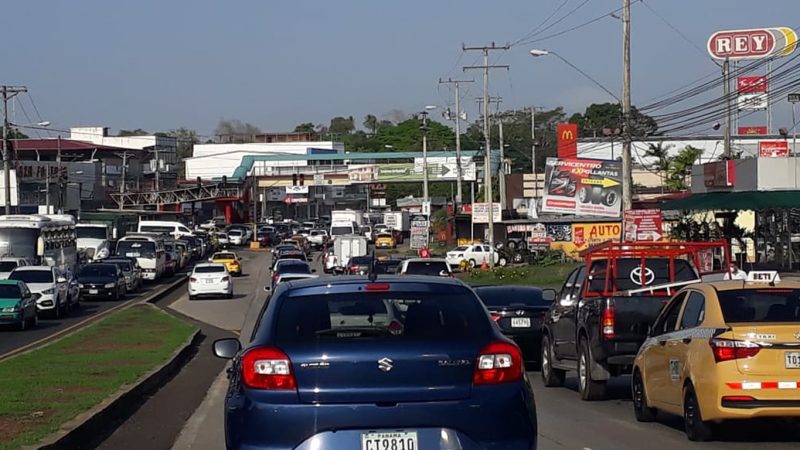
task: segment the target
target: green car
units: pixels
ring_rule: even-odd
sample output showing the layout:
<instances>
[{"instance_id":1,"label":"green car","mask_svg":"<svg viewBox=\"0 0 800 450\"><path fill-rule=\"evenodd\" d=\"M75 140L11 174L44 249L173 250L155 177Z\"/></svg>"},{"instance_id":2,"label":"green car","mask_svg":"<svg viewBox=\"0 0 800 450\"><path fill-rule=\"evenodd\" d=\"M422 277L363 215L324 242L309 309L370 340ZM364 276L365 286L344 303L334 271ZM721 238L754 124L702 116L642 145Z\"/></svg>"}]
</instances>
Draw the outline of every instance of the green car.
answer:
<instances>
[{"instance_id":1,"label":"green car","mask_svg":"<svg viewBox=\"0 0 800 450\"><path fill-rule=\"evenodd\" d=\"M28 287L24 282L16 280L0 280L0 325L10 324L14 325L18 330L25 330L29 325L35 327L38 323L38 319L36 307L36 303Z\"/></svg>"}]
</instances>

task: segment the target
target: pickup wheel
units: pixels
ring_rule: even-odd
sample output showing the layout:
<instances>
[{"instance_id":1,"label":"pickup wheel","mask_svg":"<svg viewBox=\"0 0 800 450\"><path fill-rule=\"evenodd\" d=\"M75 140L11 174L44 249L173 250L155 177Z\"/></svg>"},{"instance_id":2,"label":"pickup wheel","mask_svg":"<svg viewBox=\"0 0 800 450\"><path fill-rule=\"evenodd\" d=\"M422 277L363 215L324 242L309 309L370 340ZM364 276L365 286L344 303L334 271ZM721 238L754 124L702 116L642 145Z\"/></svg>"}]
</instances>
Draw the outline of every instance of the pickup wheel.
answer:
<instances>
[{"instance_id":1,"label":"pickup wheel","mask_svg":"<svg viewBox=\"0 0 800 450\"><path fill-rule=\"evenodd\" d=\"M591 373L591 356L589 346L586 339L581 339L580 350L578 361L578 366L579 390L582 400L589 401L602 400L606 398L607 382L604 380L593 380Z\"/></svg>"},{"instance_id":2,"label":"pickup wheel","mask_svg":"<svg viewBox=\"0 0 800 450\"><path fill-rule=\"evenodd\" d=\"M552 346L549 338L546 334L542 339L541 348L541 357L540 361L541 367L541 373L544 385L547 387L559 387L563 386L565 379L565 370L556 369L552 366L553 360Z\"/></svg>"},{"instance_id":3,"label":"pickup wheel","mask_svg":"<svg viewBox=\"0 0 800 450\"><path fill-rule=\"evenodd\" d=\"M637 369L633 374L632 385L632 401L636 420L640 422L651 422L656 420L657 415L657 410L654 408L648 407L645 389L641 374Z\"/></svg>"}]
</instances>

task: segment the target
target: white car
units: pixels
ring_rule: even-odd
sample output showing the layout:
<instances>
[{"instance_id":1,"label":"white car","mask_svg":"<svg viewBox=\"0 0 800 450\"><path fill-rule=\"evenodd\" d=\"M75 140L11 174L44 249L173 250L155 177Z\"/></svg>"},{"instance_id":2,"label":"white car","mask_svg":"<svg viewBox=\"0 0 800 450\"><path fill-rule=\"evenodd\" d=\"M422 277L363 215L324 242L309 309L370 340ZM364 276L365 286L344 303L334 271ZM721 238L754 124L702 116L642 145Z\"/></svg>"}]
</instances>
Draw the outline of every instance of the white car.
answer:
<instances>
[{"instance_id":1,"label":"white car","mask_svg":"<svg viewBox=\"0 0 800 450\"><path fill-rule=\"evenodd\" d=\"M9 279L25 282L32 293L36 302L37 310L41 313L50 313L57 318L73 309L79 302L79 295L70 295L70 283L65 276L56 267L40 266L18 267L10 273Z\"/></svg>"},{"instance_id":2,"label":"white car","mask_svg":"<svg viewBox=\"0 0 800 450\"><path fill-rule=\"evenodd\" d=\"M229 244L239 246L243 245L246 240L246 235L242 230L238 229L229 230L227 235Z\"/></svg>"},{"instance_id":3,"label":"white car","mask_svg":"<svg viewBox=\"0 0 800 450\"><path fill-rule=\"evenodd\" d=\"M220 232L216 234L218 244L221 248L225 248L229 245L229 241L228 234L223 232Z\"/></svg>"},{"instance_id":4,"label":"white car","mask_svg":"<svg viewBox=\"0 0 800 450\"><path fill-rule=\"evenodd\" d=\"M421 275L430 276L453 277L450 265L447 260L440 258L411 258L402 261L397 272L402 275Z\"/></svg>"},{"instance_id":5,"label":"white car","mask_svg":"<svg viewBox=\"0 0 800 450\"><path fill-rule=\"evenodd\" d=\"M202 263L195 266L190 276L188 287L189 300L193 300L202 295L207 295L224 296L230 300L233 296L233 283L232 278L225 265L221 263Z\"/></svg>"},{"instance_id":6,"label":"white car","mask_svg":"<svg viewBox=\"0 0 800 450\"><path fill-rule=\"evenodd\" d=\"M312 247L319 249L324 246L328 239L328 234L327 230L315 229L310 231L308 238L308 240Z\"/></svg>"},{"instance_id":7,"label":"white car","mask_svg":"<svg viewBox=\"0 0 800 450\"><path fill-rule=\"evenodd\" d=\"M366 237L369 242L373 241L373 234L372 227L367 225L364 225L360 227L361 234Z\"/></svg>"},{"instance_id":8,"label":"white car","mask_svg":"<svg viewBox=\"0 0 800 450\"><path fill-rule=\"evenodd\" d=\"M466 260L471 268L483 265L484 260L488 263L493 260L494 264L498 264L499 256L497 252L491 249L489 245L481 244L474 244L472 245L460 246L446 254L447 263L453 266L459 266L462 260Z\"/></svg>"},{"instance_id":9,"label":"white car","mask_svg":"<svg viewBox=\"0 0 800 450\"><path fill-rule=\"evenodd\" d=\"M30 266L34 265L33 261L27 258L17 257L2 257L0 260L0 279L4 280L8 278L12 271L19 267L23 267Z\"/></svg>"}]
</instances>

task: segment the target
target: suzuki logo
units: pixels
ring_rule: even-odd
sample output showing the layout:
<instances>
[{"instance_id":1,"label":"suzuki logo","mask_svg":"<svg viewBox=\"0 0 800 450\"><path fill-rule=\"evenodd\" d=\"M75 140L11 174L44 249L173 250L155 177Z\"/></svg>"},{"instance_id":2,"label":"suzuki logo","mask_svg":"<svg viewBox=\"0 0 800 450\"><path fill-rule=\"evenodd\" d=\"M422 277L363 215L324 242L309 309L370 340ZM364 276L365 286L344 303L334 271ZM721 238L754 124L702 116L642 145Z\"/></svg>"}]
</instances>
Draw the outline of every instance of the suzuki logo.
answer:
<instances>
[{"instance_id":1,"label":"suzuki logo","mask_svg":"<svg viewBox=\"0 0 800 450\"><path fill-rule=\"evenodd\" d=\"M516 313L517 316L521 316L525 314L525 311L523 310L517 310Z\"/></svg>"},{"instance_id":2,"label":"suzuki logo","mask_svg":"<svg viewBox=\"0 0 800 450\"><path fill-rule=\"evenodd\" d=\"M393 360L385 357L379 360L378 361L378 367L381 371L386 372L390 372L393 368Z\"/></svg>"},{"instance_id":3,"label":"suzuki logo","mask_svg":"<svg viewBox=\"0 0 800 450\"><path fill-rule=\"evenodd\" d=\"M574 133L570 130L564 130L561 136L562 140L573 140L576 138L575 137Z\"/></svg>"}]
</instances>

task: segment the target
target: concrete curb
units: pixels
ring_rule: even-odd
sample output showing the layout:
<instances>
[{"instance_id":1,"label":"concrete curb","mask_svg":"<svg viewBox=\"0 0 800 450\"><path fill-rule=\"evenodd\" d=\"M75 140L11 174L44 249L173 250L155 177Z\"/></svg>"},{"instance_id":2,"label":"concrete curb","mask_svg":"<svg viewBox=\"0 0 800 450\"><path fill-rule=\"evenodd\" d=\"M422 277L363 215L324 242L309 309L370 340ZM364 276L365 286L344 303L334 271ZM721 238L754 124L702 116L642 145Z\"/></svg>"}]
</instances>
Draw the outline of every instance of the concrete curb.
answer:
<instances>
[{"instance_id":1,"label":"concrete curb","mask_svg":"<svg viewBox=\"0 0 800 450\"><path fill-rule=\"evenodd\" d=\"M154 304L183 284L187 282L188 278L188 274L179 274L179 278L144 297L133 300L91 316L82 321L72 325L51 335L30 343L1 355L0 356L0 361L22 354L28 353L56 341L75 333L87 326L102 319L115 312L123 310L139 304L147 303Z\"/></svg>"},{"instance_id":2,"label":"concrete curb","mask_svg":"<svg viewBox=\"0 0 800 450\"><path fill-rule=\"evenodd\" d=\"M162 386L178 372L193 355L195 349L202 339L199 328L160 366L153 369L132 384L124 386L116 393L91 409L63 425L59 431L36 444L25 449L47 450L82 449L94 444L110 429L109 425L120 422L132 414L144 399Z\"/></svg>"}]
</instances>

